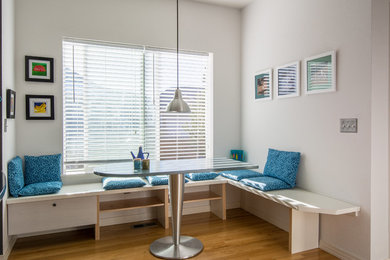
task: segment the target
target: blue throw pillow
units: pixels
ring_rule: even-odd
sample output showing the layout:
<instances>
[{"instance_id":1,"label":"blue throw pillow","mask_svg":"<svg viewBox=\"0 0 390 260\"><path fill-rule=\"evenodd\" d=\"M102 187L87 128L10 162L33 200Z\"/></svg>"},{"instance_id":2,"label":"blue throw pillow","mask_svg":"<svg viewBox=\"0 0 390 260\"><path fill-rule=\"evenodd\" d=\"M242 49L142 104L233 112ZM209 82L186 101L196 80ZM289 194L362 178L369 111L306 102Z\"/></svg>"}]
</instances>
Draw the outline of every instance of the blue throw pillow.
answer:
<instances>
[{"instance_id":1,"label":"blue throw pillow","mask_svg":"<svg viewBox=\"0 0 390 260\"><path fill-rule=\"evenodd\" d=\"M158 176L147 176L146 178L149 183L153 186L162 185L168 185L168 175L162 175Z\"/></svg>"},{"instance_id":2,"label":"blue throw pillow","mask_svg":"<svg viewBox=\"0 0 390 260\"><path fill-rule=\"evenodd\" d=\"M61 188L62 186L62 182L55 181L53 182L33 183L24 187L19 193L20 196L32 196L39 195L50 194L58 192Z\"/></svg>"},{"instance_id":3,"label":"blue throw pillow","mask_svg":"<svg viewBox=\"0 0 390 260\"><path fill-rule=\"evenodd\" d=\"M280 151L272 149L269 149L268 154L267 161L264 170L264 175L272 177L277 178L287 183L292 187L296 186L295 185L296 177L300 160L300 152L292 152Z\"/></svg>"},{"instance_id":4,"label":"blue throw pillow","mask_svg":"<svg viewBox=\"0 0 390 260\"><path fill-rule=\"evenodd\" d=\"M141 187L147 184L140 178L138 177L125 178L121 177L106 177L108 178L103 178L103 188L106 190L120 189L131 188Z\"/></svg>"},{"instance_id":5,"label":"blue throw pillow","mask_svg":"<svg viewBox=\"0 0 390 260\"><path fill-rule=\"evenodd\" d=\"M234 180L239 181L242 179L247 178L258 177L262 176L261 173L251 170L233 170L231 171L227 171L221 172L221 175L224 177Z\"/></svg>"},{"instance_id":6,"label":"blue throw pillow","mask_svg":"<svg viewBox=\"0 0 390 260\"><path fill-rule=\"evenodd\" d=\"M153 186L164 185L168 185L168 179L169 181L168 175L160 175L156 176L147 176L146 178L149 183ZM185 183L189 182L187 181L189 180L185 179Z\"/></svg>"},{"instance_id":7,"label":"blue throw pillow","mask_svg":"<svg viewBox=\"0 0 390 260\"><path fill-rule=\"evenodd\" d=\"M248 186L264 191L276 190L283 189L287 189L291 188L290 185L279 179L265 176L261 177L257 177L253 178L243 179L240 182Z\"/></svg>"},{"instance_id":8,"label":"blue throw pillow","mask_svg":"<svg viewBox=\"0 0 390 260\"><path fill-rule=\"evenodd\" d=\"M20 190L24 187L24 183L23 166L22 159L18 156L14 158L8 163L8 182L9 190L10 194L14 197L18 197L19 193Z\"/></svg>"},{"instance_id":9,"label":"blue throw pillow","mask_svg":"<svg viewBox=\"0 0 390 260\"><path fill-rule=\"evenodd\" d=\"M215 172L204 172L202 173L192 173L186 174L186 177L192 180L192 181L196 181L211 180L216 178L219 174Z\"/></svg>"},{"instance_id":10,"label":"blue throw pillow","mask_svg":"<svg viewBox=\"0 0 390 260\"><path fill-rule=\"evenodd\" d=\"M52 182L58 181L61 182L61 154L54 155L34 156L25 156L25 184L28 185L33 183Z\"/></svg>"}]
</instances>

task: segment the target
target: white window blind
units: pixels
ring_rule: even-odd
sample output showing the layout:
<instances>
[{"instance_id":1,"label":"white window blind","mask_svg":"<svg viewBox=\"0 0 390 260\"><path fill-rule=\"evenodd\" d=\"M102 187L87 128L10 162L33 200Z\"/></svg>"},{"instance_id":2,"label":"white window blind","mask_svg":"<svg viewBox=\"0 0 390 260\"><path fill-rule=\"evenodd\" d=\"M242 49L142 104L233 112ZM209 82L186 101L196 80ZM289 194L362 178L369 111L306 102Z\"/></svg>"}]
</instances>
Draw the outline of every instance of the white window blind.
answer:
<instances>
[{"instance_id":1,"label":"white window blind","mask_svg":"<svg viewBox=\"0 0 390 260\"><path fill-rule=\"evenodd\" d=\"M199 53L180 53L180 85L184 98L190 104L192 114L177 114L165 113L166 106L173 96L176 85L176 53L169 50L154 49L141 46L134 46L65 39L63 43L63 147L65 163L75 163L120 160L127 160L131 158L130 151L136 152L139 146L143 146L144 150L150 153L152 159L171 159L208 157L210 153L209 139L210 135L210 108L208 100L210 90L209 54Z\"/></svg>"},{"instance_id":2,"label":"white window blind","mask_svg":"<svg viewBox=\"0 0 390 260\"><path fill-rule=\"evenodd\" d=\"M191 113L164 113L168 104L172 99L176 86L176 53L170 51L147 49L145 58L146 70L146 82L145 89L147 94L154 91L154 99L150 102L154 102L155 109L160 111L159 117L150 120L158 122L159 140L157 140L159 148L159 160L172 159L203 158L207 156L210 135L209 131L210 127L210 120L208 111L210 110L209 76L209 56L204 54L182 53L180 57L179 84L182 91L184 100L187 102L191 109ZM154 112L146 112L154 117ZM150 140L154 138L146 138Z\"/></svg>"}]
</instances>

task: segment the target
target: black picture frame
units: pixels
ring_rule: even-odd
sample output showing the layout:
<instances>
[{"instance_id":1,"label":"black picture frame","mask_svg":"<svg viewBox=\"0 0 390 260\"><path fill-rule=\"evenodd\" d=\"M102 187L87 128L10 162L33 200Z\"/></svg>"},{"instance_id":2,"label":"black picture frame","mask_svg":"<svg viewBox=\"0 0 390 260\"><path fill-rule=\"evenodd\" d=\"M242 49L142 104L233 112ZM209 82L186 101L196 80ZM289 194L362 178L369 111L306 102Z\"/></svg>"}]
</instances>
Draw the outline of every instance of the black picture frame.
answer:
<instances>
[{"instance_id":1,"label":"black picture frame","mask_svg":"<svg viewBox=\"0 0 390 260\"><path fill-rule=\"evenodd\" d=\"M42 82L48 82L53 83L54 81L54 59L52 58L47 57L25 56L25 81Z\"/></svg>"},{"instance_id":2,"label":"black picture frame","mask_svg":"<svg viewBox=\"0 0 390 260\"><path fill-rule=\"evenodd\" d=\"M7 105L6 108L6 117L10 119L14 119L15 118L16 106L16 92L10 89L7 89L6 96Z\"/></svg>"},{"instance_id":3,"label":"black picture frame","mask_svg":"<svg viewBox=\"0 0 390 260\"><path fill-rule=\"evenodd\" d=\"M54 120L54 96L52 95L26 95L26 120Z\"/></svg>"}]
</instances>

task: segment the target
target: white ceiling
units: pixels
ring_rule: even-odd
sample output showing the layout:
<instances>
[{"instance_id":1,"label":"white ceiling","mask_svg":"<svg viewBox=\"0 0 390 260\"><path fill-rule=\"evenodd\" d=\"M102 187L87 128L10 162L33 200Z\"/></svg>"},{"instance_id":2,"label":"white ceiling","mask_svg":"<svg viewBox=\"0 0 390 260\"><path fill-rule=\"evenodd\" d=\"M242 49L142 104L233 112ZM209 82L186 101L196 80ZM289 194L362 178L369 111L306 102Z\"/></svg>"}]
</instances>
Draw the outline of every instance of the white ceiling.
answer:
<instances>
[{"instance_id":1,"label":"white ceiling","mask_svg":"<svg viewBox=\"0 0 390 260\"><path fill-rule=\"evenodd\" d=\"M242 8L251 3L254 0L192 0L195 1L212 4L227 6L237 8Z\"/></svg>"}]
</instances>

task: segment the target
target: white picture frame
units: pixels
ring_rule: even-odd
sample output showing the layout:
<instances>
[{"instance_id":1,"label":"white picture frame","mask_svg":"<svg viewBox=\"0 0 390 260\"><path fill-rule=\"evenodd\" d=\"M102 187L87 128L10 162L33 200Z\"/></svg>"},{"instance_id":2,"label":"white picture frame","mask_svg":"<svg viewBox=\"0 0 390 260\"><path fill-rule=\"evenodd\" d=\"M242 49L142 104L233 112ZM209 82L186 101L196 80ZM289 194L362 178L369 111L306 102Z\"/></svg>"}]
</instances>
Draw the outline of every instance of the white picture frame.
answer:
<instances>
[{"instance_id":1,"label":"white picture frame","mask_svg":"<svg viewBox=\"0 0 390 260\"><path fill-rule=\"evenodd\" d=\"M297 61L280 66L275 69L275 88L276 98L280 99L300 96L300 61Z\"/></svg>"},{"instance_id":2,"label":"white picture frame","mask_svg":"<svg viewBox=\"0 0 390 260\"><path fill-rule=\"evenodd\" d=\"M304 91L306 95L313 94L333 92L337 91L336 90L336 51L329 51L321 54L309 57L304 60L304 81L305 79L304 87Z\"/></svg>"},{"instance_id":3,"label":"white picture frame","mask_svg":"<svg viewBox=\"0 0 390 260\"><path fill-rule=\"evenodd\" d=\"M273 96L273 81L272 68L271 68L256 72L254 76L254 100L257 102L261 101L272 100Z\"/></svg>"}]
</instances>

